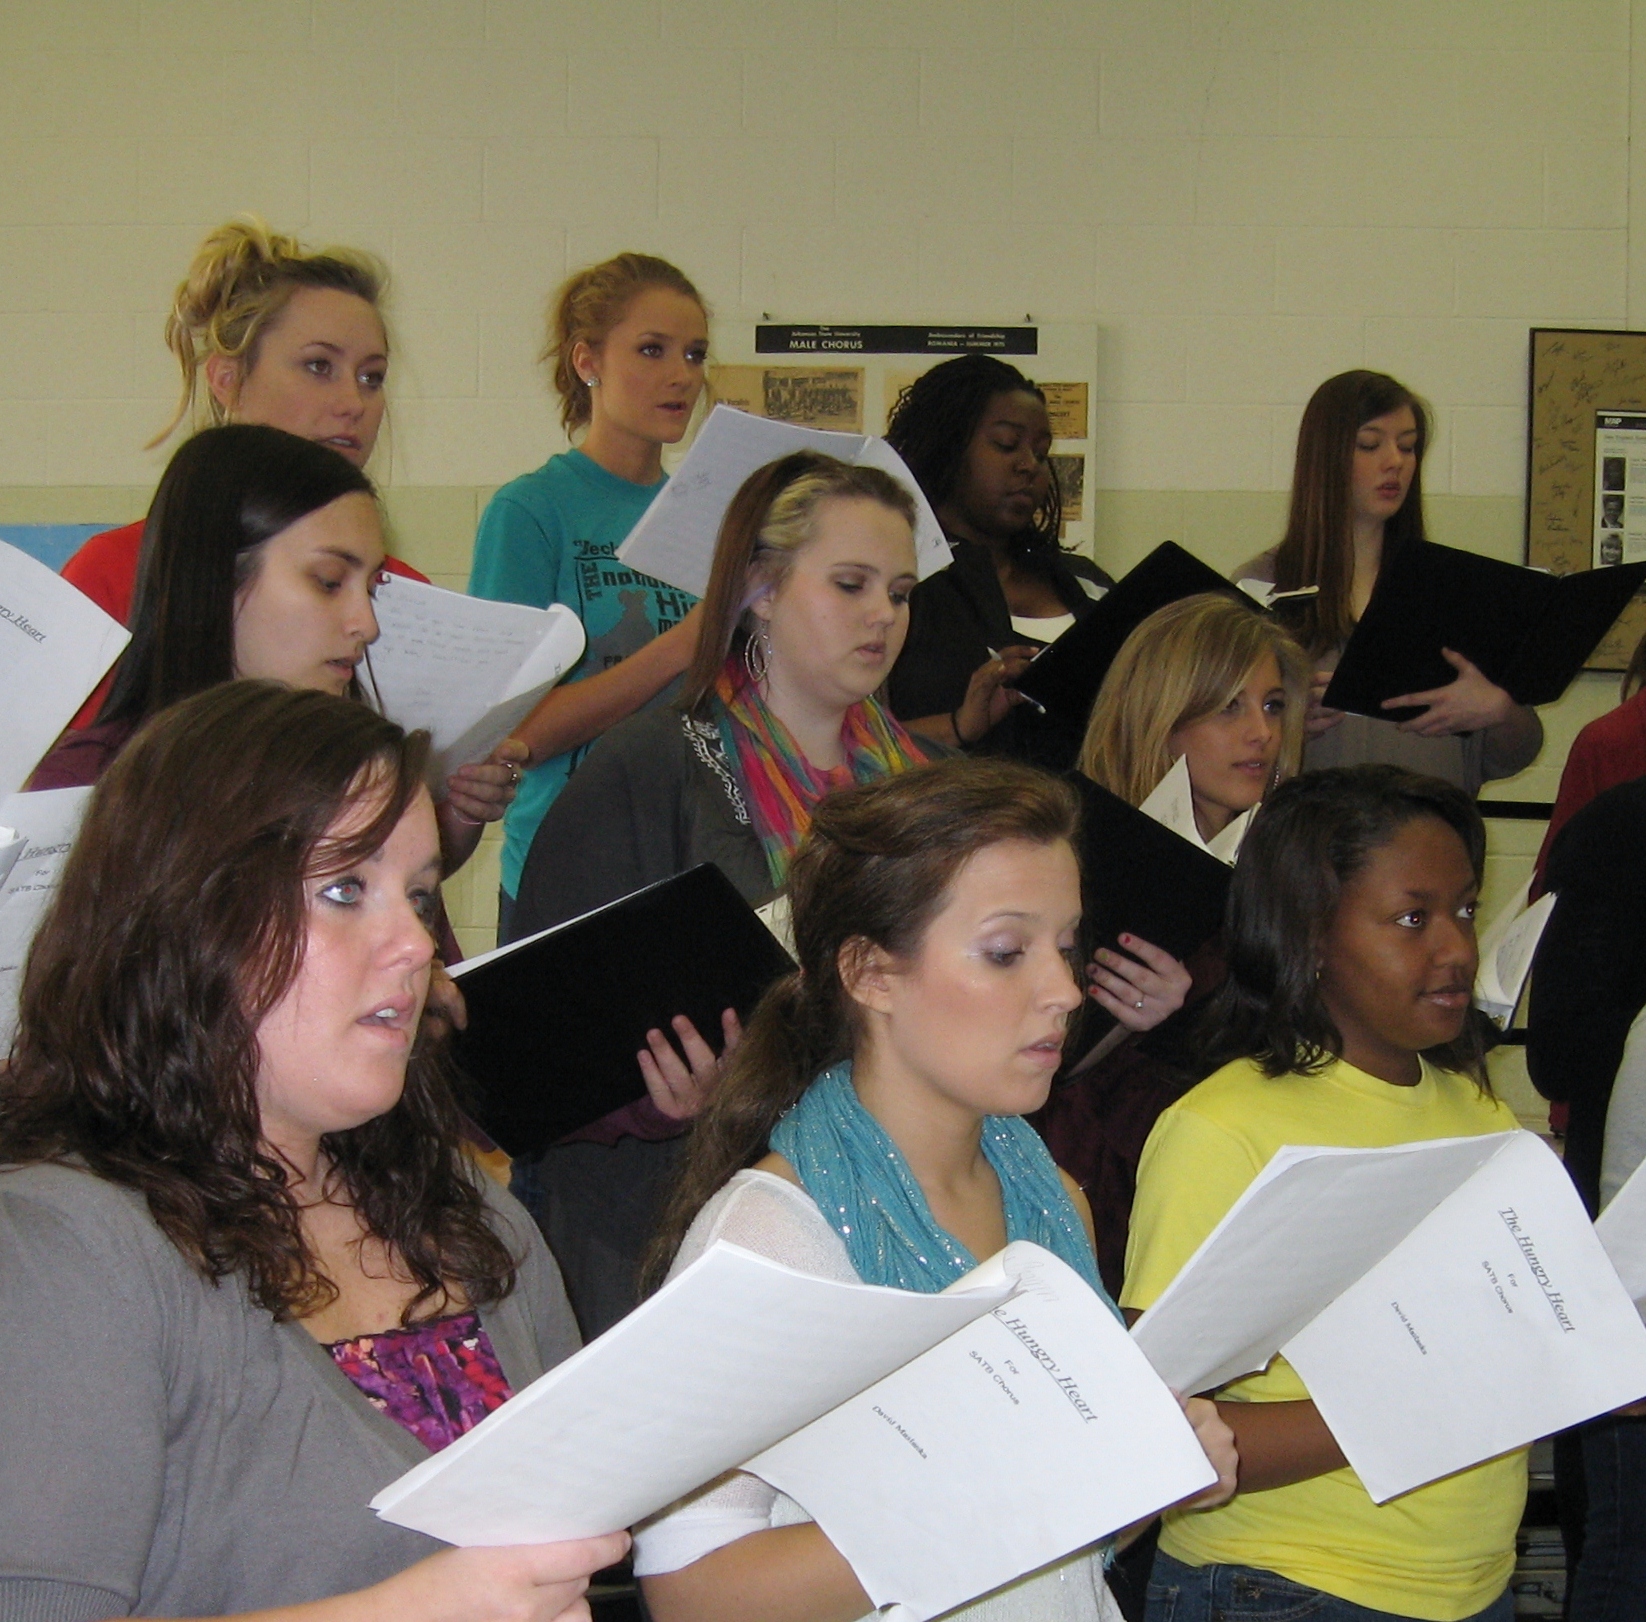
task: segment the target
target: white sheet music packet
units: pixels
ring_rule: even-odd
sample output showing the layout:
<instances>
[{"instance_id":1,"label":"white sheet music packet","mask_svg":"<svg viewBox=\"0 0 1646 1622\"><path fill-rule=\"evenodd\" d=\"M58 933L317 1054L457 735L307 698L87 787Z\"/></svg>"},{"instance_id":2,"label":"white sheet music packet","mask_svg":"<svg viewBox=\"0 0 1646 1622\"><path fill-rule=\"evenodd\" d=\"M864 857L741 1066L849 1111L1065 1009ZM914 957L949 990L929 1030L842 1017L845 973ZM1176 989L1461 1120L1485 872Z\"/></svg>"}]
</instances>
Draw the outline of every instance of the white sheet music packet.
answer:
<instances>
[{"instance_id":1,"label":"white sheet music packet","mask_svg":"<svg viewBox=\"0 0 1646 1622\"><path fill-rule=\"evenodd\" d=\"M501 1544L588 1535L640 1520L731 1467L745 1464L803 1504L852 1563L877 1604L899 1603L916 1619L936 1615L1211 1484L1214 1474L1180 1409L1098 1296L1053 1255L1019 1241L937 1296L817 1279L720 1242L599 1340L528 1387L458 1442L402 1477L372 1502L383 1517L459 1544Z\"/></svg>"},{"instance_id":2,"label":"white sheet music packet","mask_svg":"<svg viewBox=\"0 0 1646 1622\"><path fill-rule=\"evenodd\" d=\"M682 463L616 552L625 564L700 598L706 592L719 528L737 490L755 470L797 450L815 450L852 464L879 467L910 491L916 505L915 539L918 576L923 579L950 563L952 554L933 511L902 459L884 440L865 435L805 428L754 416L721 403L710 412Z\"/></svg>"},{"instance_id":3,"label":"white sheet music packet","mask_svg":"<svg viewBox=\"0 0 1646 1622\"><path fill-rule=\"evenodd\" d=\"M1479 963L1474 988L1474 1003L1501 1027L1508 1025L1521 998L1538 944L1558 898L1548 892L1529 906L1530 877L1479 937Z\"/></svg>"},{"instance_id":4,"label":"white sheet music packet","mask_svg":"<svg viewBox=\"0 0 1646 1622\"><path fill-rule=\"evenodd\" d=\"M381 635L368 653L369 686L375 688L385 715L408 729L426 728L432 736L434 774L441 783L459 766L484 759L582 657L586 640L581 622L571 609L558 603L546 609L476 598L390 573L377 587L375 607Z\"/></svg>"},{"instance_id":5,"label":"white sheet music packet","mask_svg":"<svg viewBox=\"0 0 1646 1622\"><path fill-rule=\"evenodd\" d=\"M7 703L7 721L0 733L0 797L18 791L129 641L129 633L79 589L18 548L0 542L0 691Z\"/></svg>"},{"instance_id":6,"label":"white sheet music packet","mask_svg":"<svg viewBox=\"0 0 1646 1622\"><path fill-rule=\"evenodd\" d=\"M1367 1490L1379 1502L1646 1395L1646 1333L1559 1160L1532 1133L1512 1132L1375 1149L1281 1148L1132 1331L1158 1372L1176 1390L1207 1391L1262 1368L1279 1352L1293 1365Z\"/></svg>"},{"instance_id":7,"label":"white sheet music packet","mask_svg":"<svg viewBox=\"0 0 1646 1622\"><path fill-rule=\"evenodd\" d=\"M15 1029L22 974L30 945L59 882L93 789L83 787L12 794L0 803L0 1055L8 1048Z\"/></svg>"}]
</instances>

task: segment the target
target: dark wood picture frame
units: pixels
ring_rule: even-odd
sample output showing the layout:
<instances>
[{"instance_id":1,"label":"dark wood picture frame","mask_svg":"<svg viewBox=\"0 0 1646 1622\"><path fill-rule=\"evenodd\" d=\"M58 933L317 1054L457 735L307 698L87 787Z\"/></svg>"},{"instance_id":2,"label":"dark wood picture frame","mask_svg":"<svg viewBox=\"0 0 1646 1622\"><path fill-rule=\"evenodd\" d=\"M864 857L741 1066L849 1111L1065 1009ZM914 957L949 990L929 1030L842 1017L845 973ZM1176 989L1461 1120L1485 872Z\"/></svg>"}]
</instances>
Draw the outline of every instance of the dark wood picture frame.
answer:
<instances>
[{"instance_id":1,"label":"dark wood picture frame","mask_svg":"<svg viewBox=\"0 0 1646 1622\"><path fill-rule=\"evenodd\" d=\"M1593 567L1595 436L1595 412L1611 410L1646 411L1646 332L1605 329L1532 328L1529 333L1528 424L1525 518L1525 562L1563 575ZM1584 667L1596 671L1622 671L1646 627L1646 594L1632 600Z\"/></svg>"}]
</instances>

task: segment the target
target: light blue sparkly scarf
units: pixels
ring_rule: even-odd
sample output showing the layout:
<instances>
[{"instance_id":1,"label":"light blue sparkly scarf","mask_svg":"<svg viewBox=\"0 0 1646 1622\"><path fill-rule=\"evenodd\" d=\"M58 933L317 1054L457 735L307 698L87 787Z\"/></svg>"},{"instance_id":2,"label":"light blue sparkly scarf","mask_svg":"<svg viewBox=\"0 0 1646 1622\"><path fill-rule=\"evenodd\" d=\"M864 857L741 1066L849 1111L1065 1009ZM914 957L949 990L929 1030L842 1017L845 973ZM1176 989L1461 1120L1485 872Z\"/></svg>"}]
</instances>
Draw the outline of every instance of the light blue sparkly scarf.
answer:
<instances>
[{"instance_id":1,"label":"light blue sparkly scarf","mask_svg":"<svg viewBox=\"0 0 1646 1622\"><path fill-rule=\"evenodd\" d=\"M852 1083L852 1066L848 1060L821 1074L771 1132L770 1147L791 1162L803 1186L844 1241L856 1272L866 1283L936 1294L978 1264L966 1248L936 1223L928 1203L899 1148L859 1100ZM1001 1185L1007 1240L1028 1239L1053 1253L1082 1276L1115 1311L1101 1284L1086 1233L1045 1145L1021 1116L987 1116L982 1123L982 1148Z\"/></svg>"}]
</instances>

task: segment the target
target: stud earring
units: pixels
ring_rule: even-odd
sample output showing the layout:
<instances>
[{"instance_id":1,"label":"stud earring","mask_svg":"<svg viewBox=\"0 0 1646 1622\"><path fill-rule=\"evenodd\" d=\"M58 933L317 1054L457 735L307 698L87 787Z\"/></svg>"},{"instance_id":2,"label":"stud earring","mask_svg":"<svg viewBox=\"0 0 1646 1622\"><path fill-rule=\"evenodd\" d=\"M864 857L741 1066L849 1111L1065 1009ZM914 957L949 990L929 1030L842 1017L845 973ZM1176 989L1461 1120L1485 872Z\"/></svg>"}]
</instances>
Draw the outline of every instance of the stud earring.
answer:
<instances>
[{"instance_id":1,"label":"stud earring","mask_svg":"<svg viewBox=\"0 0 1646 1622\"><path fill-rule=\"evenodd\" d=\"M748 635L743 648L743 660L750 681L757 686L766 679L771 664L771 647L769 637L764 631Z\"/></svg>"},{"instance_id":2,"label":"stud earring","mask_svg":"<svg viewBox=\"0 0 1646 1622\"><path fill-rule=\"evenodd\" d=\"M598 386L600 379L596 376L591 376L586 378L582 379L586 387L592 389Z\"/></svg>"}]
</instances>

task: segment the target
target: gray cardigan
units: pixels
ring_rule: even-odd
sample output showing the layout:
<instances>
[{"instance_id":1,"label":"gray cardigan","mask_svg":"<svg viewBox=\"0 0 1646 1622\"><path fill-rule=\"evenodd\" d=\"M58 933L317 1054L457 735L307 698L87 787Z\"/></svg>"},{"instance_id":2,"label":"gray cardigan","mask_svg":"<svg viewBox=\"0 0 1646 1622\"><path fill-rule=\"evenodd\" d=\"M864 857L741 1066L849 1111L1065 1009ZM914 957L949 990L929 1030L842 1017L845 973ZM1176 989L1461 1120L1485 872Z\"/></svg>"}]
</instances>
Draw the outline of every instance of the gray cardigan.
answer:
<instances>
[{"instance_id":1,"label":"gray cardigan","mask_svg":"<svg viewBox=\"0 0 1646 1622\"><path fill-rule=\"evenodd\" d=\"M0 1171L0 1612L7 1622L83 1622L115 1615L215 1615L313 1600L369 1586L443 1547L431 1539L380 1520L366 1506L378 1490L429 1454L407 1431L372 1407L300 1324L279 1322L251 1301L238 1278L207 1284L155 1225L141 1196L71 1166L41 1165ZM577 1348L577 1334L555 1264L523 1209L482 1178L495 1227L520 1262L517 1290L481 1316L511 1387L516 1391Z\"/></svg>"},{"instance_id":2,"label":"gray cardigan","mask_svg":"<svg viewBox=\"0 0 1646 1622\"><path fill-rule=\"evenodd\" d=\"M727 756L716 727L693 721L672 704L636 713L598 740L548 811L535 836L522 873L511 929L517 939L580 915L706 861L713 861L750 904L761 904L776 892L744 798L735 762Z\"/></svg>"}]
</instances>

